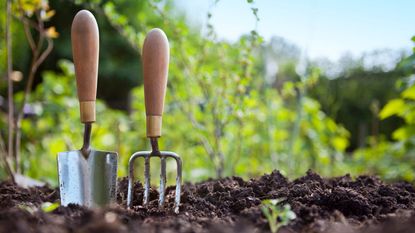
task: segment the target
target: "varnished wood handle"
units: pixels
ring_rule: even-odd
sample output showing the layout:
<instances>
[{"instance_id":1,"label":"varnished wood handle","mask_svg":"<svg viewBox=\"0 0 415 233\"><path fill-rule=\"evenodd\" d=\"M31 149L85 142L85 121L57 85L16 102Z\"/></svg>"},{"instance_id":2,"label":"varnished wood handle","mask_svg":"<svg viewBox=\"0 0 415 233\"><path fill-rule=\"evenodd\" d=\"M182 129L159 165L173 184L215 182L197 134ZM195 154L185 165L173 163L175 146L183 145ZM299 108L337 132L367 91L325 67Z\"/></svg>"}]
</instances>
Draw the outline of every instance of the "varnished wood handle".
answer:
<instances>
[{"instance_id":1,"label":"varnished wood handle","mask_svg":"<svg viewBox=\"0 0 415 233\"><path fill-rule=\"evenodd\" d=\"M164 105L164 99L166 91L169 61L169 45L168 40L165 34L161 29L155 28L148 33L145 39L142 52L143 71L144 81L144 86L147 127L147 137L161 137L162 117Z\"/></svg>"},{"instance_id":2,"label":"varnished wood handle","mask_svg":"<svg viewBox=\"0 0 415 233\"><path fill-rule=\"evenodd\" d=\"M72 24L71 33L73 60L74 61L78 96L80 104L80 108L81 122L85 123L90 122L95 122L95 106L97 87L98 64L99 48L99 34L97 22L91 12L85 10L81 10L75 16Z\"/></svg>"}]
</instances>

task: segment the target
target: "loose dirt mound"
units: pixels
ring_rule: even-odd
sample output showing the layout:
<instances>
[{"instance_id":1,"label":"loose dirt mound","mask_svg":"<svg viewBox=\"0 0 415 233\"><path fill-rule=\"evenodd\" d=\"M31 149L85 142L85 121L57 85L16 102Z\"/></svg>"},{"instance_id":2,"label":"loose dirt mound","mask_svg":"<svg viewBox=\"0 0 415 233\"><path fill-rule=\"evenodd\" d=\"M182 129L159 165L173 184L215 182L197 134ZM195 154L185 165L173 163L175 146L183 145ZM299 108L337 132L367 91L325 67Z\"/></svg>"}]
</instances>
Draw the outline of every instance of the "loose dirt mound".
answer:
<instances>
[{"instance_id":1,"label":"loose dirt mound","mask_svg":"<svg viewBox=\"0 0 415 233\"><path fill-rule=\"evenodd\" d=\"M362 176L353 181L349 175L330 179L325 179L310 171L303 177L290 182L276 170L271 174L247 181L237 177L206 181L198 184L187 184L183 185L182 204L178 215L172 213L174 187L169 187L165 210L158 210L157 205L158 192L152 189L150 197L151 201L148 208L142 207L143 186L136 182L134 192L136 197L131 210L124 209L127 193L127 180L122 178L119 182L118 205L105 209L88 209L78 206L60 207L49 213L42 212L38 207L44 202L57 202L59 197L57 190L47 187L28 189L18 188L7 182L0 183L0 232L145 232L269 232L268 224L260 209L261 200L281 198L290 205L298 217L287 226L280 229L281 232L412 232L415 226L415 189L410 183L400 183L386 184L376 177Z\"/></svg>"}]
</instances>

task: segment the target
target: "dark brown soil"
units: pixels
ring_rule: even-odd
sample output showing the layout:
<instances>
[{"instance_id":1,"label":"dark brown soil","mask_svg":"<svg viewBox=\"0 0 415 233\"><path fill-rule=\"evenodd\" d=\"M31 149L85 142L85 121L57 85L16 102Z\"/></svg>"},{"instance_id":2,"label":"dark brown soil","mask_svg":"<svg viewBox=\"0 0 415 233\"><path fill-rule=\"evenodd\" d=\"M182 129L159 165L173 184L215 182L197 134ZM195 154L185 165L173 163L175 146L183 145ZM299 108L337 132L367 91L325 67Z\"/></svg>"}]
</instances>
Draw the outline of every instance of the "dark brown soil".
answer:
<instances>
[{"instance_id":1,"label":"dark brown soil","mask_svg":"<svg viewBox=\"0 0 415 233\"><path fill-rule=\"evenodd\" d=\"M207 181L197 184L187 184L183 185L182 202L179 215L172 213L174 187L169 187L166 210L158 210L157 205L158 192L152 189L150 206L146 208L141 206L143 189L141 183L136 183L134 208L130 210L124 209L128 182L124 178L119 182L118 205L103 209L89 209L78 206L59 207L48 213L42 211L40 207L43 202L59 202L58 190L48 187L25 189L17 187L8 182L0 183L0 232L56 232L190 232L269 232L268 222L262 214L260 207L261 200L281 198L292 207L297 216L288 226L281 228L279 232L393 232L414 232L415 226L415 189L411 184L402 182L387 184L375 177L361 176L354 180L349 175L329 179L325 179L310 171L303 177L292 181L288 180L277 171L248 181L236 177Z\"/></svg>"}]
</instances>

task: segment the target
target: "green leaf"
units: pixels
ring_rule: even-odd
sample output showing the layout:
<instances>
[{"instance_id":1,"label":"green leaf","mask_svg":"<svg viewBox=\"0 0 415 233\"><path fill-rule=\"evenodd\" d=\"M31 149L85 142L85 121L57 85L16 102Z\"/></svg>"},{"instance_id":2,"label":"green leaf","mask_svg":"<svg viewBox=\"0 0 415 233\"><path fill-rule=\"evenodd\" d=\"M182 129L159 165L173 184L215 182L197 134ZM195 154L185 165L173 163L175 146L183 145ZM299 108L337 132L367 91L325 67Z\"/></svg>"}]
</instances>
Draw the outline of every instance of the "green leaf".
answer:
<instances>
[{"instance_id":1,"label":"green leaf","mask_svg":"<svg viewBox=\"0 0 415 233\"><path fill-rule=\"evenodd\" d=\"M409 99L415 100L415 86L412 86L410 87L404 91L403 91L401 95L402 95L402 97Z\"/></svg>"},{"instance_id":2,"label":"green leaf","mask_svg":"<svg viewBox=\"0 0 415 233\"><path fill-rule=\"evenodd\" d=\"M280 199L273 199L269 200L263 200L261 203L261 208L262 212L267 219L270 229L272 233L276 233L280 227L286 225L292 220L296 218L296 214L291 210L291 206L289 204L285 204L282 206L278 205L284 200Z\"/></svg>"},{"instance_id":3,"label":"green leaf","mask_svg":"<svg viewBox=\"0 0 415 233\"><path fill-rule=\"evenodd\" d=\"M332 139L332 143L335 148L340 151L344 151L347 147L349 143L347 139L347 138L337 136Z\"/></svg>"},{"instance_id":4,"label":"green leaf","mask_svg":"<svg viewBox=\"0 0 415 233\"><path fill-rule=\"evenodd\" d=\"M401 113L402 108L406 107L405 106L405 102L401 99L392 99L384 106L379 115L381 119L385 119L391 116Z\"/></svg>"},{"instance_id":5,"label":"green leaf","mask_svg":"<svg viewBox=\"0 0 415 233\"><path fill-rule=\"evenodd\" d=\"M43 203L42 202L41 207L42 211L47 212L45 213L51 212L58 208L61 205L57 202L53 203L47 202Z\"/></svg>"}]
</instances>

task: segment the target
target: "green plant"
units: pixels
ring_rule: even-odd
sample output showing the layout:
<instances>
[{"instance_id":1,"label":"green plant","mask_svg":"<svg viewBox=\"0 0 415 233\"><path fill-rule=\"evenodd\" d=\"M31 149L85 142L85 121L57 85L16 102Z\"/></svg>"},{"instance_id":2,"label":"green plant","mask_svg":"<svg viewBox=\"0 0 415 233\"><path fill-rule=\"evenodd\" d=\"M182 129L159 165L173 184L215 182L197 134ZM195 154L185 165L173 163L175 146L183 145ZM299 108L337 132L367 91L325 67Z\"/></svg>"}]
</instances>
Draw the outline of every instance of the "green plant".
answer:
<instances>
[{"instance_id":1,"label":"green plant","mask_svg":"<svg viewBox=\"0 0 415 233\"><path fill-rule=\"evenodd\" d=\"M44 202L43 204L42 202L40 209L44 212L49 213L47 212L51 212L58 208L60 205L60 203L58 202L53 203L49 202Z\"/></svg>"},{"instance_id":2,"label":"green plant","mask_svg":"<svg viewBox=\"0 0 415 233\"><path fill-rule=\"evenodd\" d=\"M122 8L123 4L115 4L110 1L78 1L83 7L90 8L99 19L105 17L128 42L137 57L135 63L140 64L139 55L145 34L151 27L160 27L167 33L171 47L171 58L163 124L163 136L159 147L178 152L182 156L184 163L183 177L187 180L196 181L210 177L236 175L246 177L258 176L275 169L291 177L302 174L311 167L325 175L339 174L344 171L343 155L348 143L349 133L325 114L318 102L308 96L308 92L315 87L316 80L320 78L319 70L309 66L302 76L296 73L295 63L290 63L279 73L296 79L286 79L277 87L269 84L263 73L262 49L266 48L255 29L233 42L218 39L209 21L214 14L213 8L208 14L207 35L201 33L190 25L184 16L177 12L172 1L142 1L134 12ZM56 184L56 153L80 148L82 141L82 127L80 123L73 65L69 60L61 59L54 64L56 70L41 72L42 82L34 88L28 100L34 114L21 120L23 170L26 175ZM128 112L111 109L100 99L97 103L97 123L93 125L92 145L99 149L117 151L120 156L119 176L125 176L129 156L135 151L149 148L148 141L145 137L145 122L143 88L139 86L133 89L130 96L131 106ZM117 62L100 63L100 69L129 70ZM0 125L2 130L7 122L6 115L0 112ZM69 41L69 33L62 32L58 41ZM257 22L259 12L253 5L249 5ZM102 84L103 77L100 73L99 80L103 92L110 85ZM168 172L174 177L173 164L168 164ZM24 93L20 91L14 95L19 100L23 99ZM139 71L132 76L137 80L142 79ZM154 167L154 177L159 170ZM104 34L101 38L113 38ZM57 16L63 13L56 9ZM109 92L120 92L111 88ZM70 48L69 44L60 47ZM6 147L0 144L1 151ZM108 51L105 46L101 51Z\"/></svg>"},{"instance_id":3,"label":"green plant","mask_svg":"<svg viewBox=\"0 0 415 233\"><path fill-rule=\"evenodd\" d=\"M56 154L60 152L79 149L82 144L82 125L79 119L79 109L76 94L74 71L74 67L72 62L66 60L62 60L57 63L61 70L59 73L51 72L47 72L43 73L43 83L36 88L32 94L32 107L36 116L31 118L26 118L22 120L23 144L22 156L23 158L23 167L25 171L29 176L44 180L52 184L57 184ZM99 99L96 106L97 116L97 122L93 125L92 144L95 148L114 151L118 151L122 155L121 160L126 160L132 152L130 145L135 145L132 140L138 137L127 132L131 127L129 123L127 115L117 110L110 109ZM126 176L124 166L120 166L120 176ZM128 137L132 139L126 144L123 137Z\"/></svg>"},{"instance_id":4,"label":"green plant","mask_svg":"<svg viewBox=\"0 0 415 233\"><path fill-rule=\"evenodd\" d=\"M387 140L383 137L378 140L374 138L368 138L369 147L360 149L354 152L353 156L347 162L348 170L353 174L359 174L363 173L370 174L376 174L388 180L400 180L413 181L415 178L414 170L415 170L415 117L415 81L414 76L410 76L398 81L397 82L397 87L400 92L399 97L389 100L385 106L381 110L378 117L382 120L392 118L396 121L400 118L404 122L402 126L395 130L392 135L393 142ZM414 73L415 53L402 61L399 66L409 71L408 73ZM415 37L411 39L415 42Z\"/></svg>"},{"instance_id":5,"label":"green plant","mask_svg":"<svg viewBox=\"0 0 415 233\"><path fill-rule=\"evenodd\" d=\"M59 35L53 26L46 27L47 22L53 17L55 11L50 9L47 0L42 1L38 0L31 0L17 1L7 0L7 25L6 29L7 59L7 72L8 104L8 117L7 122L8 126L7 139L7 152L3 137L0 137L1 151L4 163L3 165L8 171L10 178L14 181L13 173L22 173L21 144L22 136L22 122L25 115L25 109L30 101L31 94L37 71L40 66L45 60L53 49L53 39ZM13 81L20 81L21 78L12 77L17 73L23 76L21 72L13 72L12 55L12 38L10 35L10 28L12 23L10 19L11 15L18 19L23 28L27 43L31 52L31 61L27 77L24 83L24 92L14 96L14 86ZM15 106L15 100L19 100L19 105Z\"/></svg>"},{"instance_id":6,"label":"green plant","mask_svg":"<svg viewBox=\"0 0 415 233\"><path fill-rule=\"evenodd\" d=\"M285 204L281 205L283 201L282 199L269 199L267 200L263 200L261 203L261 209L263 214L264 214L267 219L270 229L272 233L276 233L280 227L287 225L290 221L295 219L296 218L296 214L291 210L291 206L289 204Z\"/></svg>"},{"instance_id":7,"label":"green plant","mask_svg":"<svg viewBox=\"0 0 415 233\"><path fill-rule=\"evenodd\" d=\"M32 58L23 94L20 100L21 104L17 108L17 115L14 124L15 130L14 135L9 135L9 137L14 137L14 142L15 172L20 173L22 168L21 157L22 124L24 116L24 110L30 100L33 84L35 80L35 76L39 67L45 60L53 49L53 39L58 37L55 27L46 27L46 23L54 16L55 11L49 8L49 1L29 0L24 1L17 1L17 9L15 15L22 23L24 28L26 39L32 52ZM47 46L44 48L45 42Z\"/></svg>"}]
</instances>

